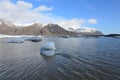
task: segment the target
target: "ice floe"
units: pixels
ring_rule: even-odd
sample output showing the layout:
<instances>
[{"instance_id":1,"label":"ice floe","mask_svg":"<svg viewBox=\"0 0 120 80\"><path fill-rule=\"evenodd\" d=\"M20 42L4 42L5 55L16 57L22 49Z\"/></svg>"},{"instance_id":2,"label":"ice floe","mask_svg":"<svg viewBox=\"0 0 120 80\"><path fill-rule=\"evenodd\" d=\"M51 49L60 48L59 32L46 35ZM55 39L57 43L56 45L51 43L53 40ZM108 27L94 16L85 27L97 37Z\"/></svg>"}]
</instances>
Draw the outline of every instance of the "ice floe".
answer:
<instances>
[{"instance_id":1,"label":"ice floe","mask_svg":"<svg viewBox=\"0 0 120 80\"><path fill-rule=\"evenodd\" d=\"M56 50L55 43L53 42L48 42L44 44L43 44L40 49L40 53L46 56L51 56L55 55L56 52L54 51Z\"/></svg>"},{"instance_id":2,"label":"ice floe","mask_svg":"<svg viewBox=\"0 0 120 80\"><path fill-rule=\"evenodd\" d=\"M2 42L9 43L24 43L25 39L23 38L7 38Z\"/></svg>"}]
</instances>

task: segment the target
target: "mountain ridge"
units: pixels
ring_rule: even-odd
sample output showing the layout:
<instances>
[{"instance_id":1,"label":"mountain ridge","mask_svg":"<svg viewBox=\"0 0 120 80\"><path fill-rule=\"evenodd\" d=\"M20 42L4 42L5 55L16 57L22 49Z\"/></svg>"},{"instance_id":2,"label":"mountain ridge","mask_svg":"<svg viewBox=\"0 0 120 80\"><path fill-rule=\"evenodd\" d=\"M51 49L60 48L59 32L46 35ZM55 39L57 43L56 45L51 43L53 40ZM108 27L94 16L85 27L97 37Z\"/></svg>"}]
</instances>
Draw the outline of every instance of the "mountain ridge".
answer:
<instances>
[{"instance_id":1,"label":"mountain ridge","mask_svg":"<svg viewBox=\"0 0 120 80\"><path fill-rule=\"evenodd\" d=\"M50 23L44 26L44 25L38 22L32 23L28 25L15 25L14 23L7 21L4 20L0 18L0 34L15 35L35 35L50 36L71 36L86 35L102 35L102 32L101 32L97 30L93 30L92 32L92 28L90 28L87 30L88 29L83 28L83 30L81 29L71 30L67 30L57 24ZM86 32L84 31L86 30Z\"/></svg>"}]
</instances>

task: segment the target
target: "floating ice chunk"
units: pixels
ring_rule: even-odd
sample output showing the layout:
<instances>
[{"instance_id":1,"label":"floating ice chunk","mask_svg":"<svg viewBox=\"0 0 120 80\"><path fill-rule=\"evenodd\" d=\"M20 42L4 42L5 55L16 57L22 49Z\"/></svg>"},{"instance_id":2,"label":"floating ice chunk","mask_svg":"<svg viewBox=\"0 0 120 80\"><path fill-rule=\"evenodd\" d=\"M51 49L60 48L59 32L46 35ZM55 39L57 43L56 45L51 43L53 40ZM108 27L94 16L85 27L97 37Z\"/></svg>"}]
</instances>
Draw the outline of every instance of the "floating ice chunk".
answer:
<instances>
[{"instance_id":1,"label":"floating ice chunk","mask_svg":"<svg viewBox=\"0 0 120 80\"><path fill-rule=\"evenodd\" d=\"M3 42L8 43L24 43L25 40L22 38L8 38Z\"/></svg>"},{"instance_id":2,"label":"floating ice chunk","mask_svg":"<svg viewBox=\"0 0 120 80\"><path fill-rule=\"evenodd\" d=\"M40 53L46 56L51 56L55 55L55 49L56 51L55 43L53 42L48 42L44 44L43 44L40 50Z\"/></svg>"},{"instance_id":3,"label":"floating ice chunk","mask_svg":"<svg viewBox=\"0 0 120 80\"><path fill-rule=\"evenodd\" d=\"M56 48L55 47L55 43L53 42L48 42L44 44L43 44L41 48L45 50L55 50Z\"/></svg>"},{"instance_id":4,"label":"floating ice chunk","mask_svg":"<svg viewBox=\"0 0 120 80\"><path fill-rule=\"evenodd\" d=\"M41 50L41 52L39 52L43 55L48 56L54 56L55 54L55 50Z\"/></svg>"}]
</instances>

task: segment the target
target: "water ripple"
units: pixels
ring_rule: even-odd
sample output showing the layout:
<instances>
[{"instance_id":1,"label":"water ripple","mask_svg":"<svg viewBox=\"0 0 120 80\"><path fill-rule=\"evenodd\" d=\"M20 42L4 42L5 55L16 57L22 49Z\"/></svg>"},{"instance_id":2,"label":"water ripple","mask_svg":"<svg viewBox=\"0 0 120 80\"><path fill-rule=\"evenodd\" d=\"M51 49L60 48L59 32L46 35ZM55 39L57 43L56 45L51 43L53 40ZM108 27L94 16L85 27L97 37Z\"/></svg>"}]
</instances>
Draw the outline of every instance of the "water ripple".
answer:
<instances>
[{"instance_id":1,"label":"water ripple","mask_svg":"<svg viewBox=\"0 0 120 80\"><path fill-rule=\"evenodd\" d=\"M43 38L41 42L36 44L37 43L28 42L21 44L8 44L0 43L0 80L120 80L120 61L119 63L120 57L120 52L119 54L120 46L120 41L116 38L117 39L109 38L69 38L54 38L48 37L50 38ZM53 41L56 43L56 47L58 52L55 56L50 57L46 57L40 54L39 52L39 48L42 43L46 42L49 41Z\"/></svg>"}]
</instances>

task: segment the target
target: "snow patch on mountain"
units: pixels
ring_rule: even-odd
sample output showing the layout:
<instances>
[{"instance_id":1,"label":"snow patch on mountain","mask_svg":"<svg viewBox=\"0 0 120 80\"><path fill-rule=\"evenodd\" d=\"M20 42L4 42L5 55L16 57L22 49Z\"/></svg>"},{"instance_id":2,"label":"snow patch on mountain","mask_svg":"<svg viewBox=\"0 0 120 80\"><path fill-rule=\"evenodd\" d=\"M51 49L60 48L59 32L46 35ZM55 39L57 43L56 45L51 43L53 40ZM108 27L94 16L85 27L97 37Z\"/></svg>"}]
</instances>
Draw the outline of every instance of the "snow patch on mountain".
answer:
<instances>
[{"instance_id":1,"label":"snow patch on mountain","mask_svg":"<svg viewBox=\"0 0 120 80\"><path fill-rule=\"evenodd\" d=\"M5 24L9 26L13 26L15 25L11 22L4 19L0 18L0 25Z\"/></svg>"},{"instance_id":2,"label":"snow patch on mountain","mask_svg":"<svg viewBox=\"0 0 120 80\"><path fill-rule=\"evenodd\" d=\"M94 32L98 31L94 28L87 27L83 27L75 28L75 29L71 27L70 27L66 30L70 31L79 32Z\"/></svg>"},{"instance_id":3,"label":"snow patch on mountain","mask_svg":"<svg viewBox=\"0 0 120 80\"><path fill-rule=\"evenodd\" d=\"M30 26L34 24L42 24L38 21L31 21L33 22L28 22L24 23L20 24L22 23L13 23L14 25L19 26Z\"/></svg>"}]
</instances>

